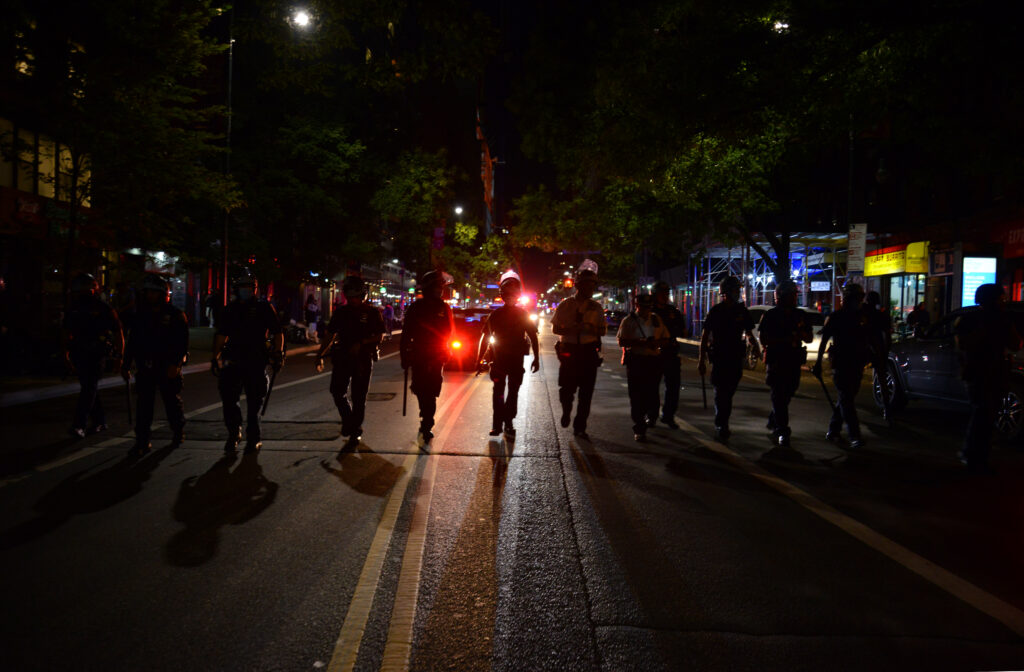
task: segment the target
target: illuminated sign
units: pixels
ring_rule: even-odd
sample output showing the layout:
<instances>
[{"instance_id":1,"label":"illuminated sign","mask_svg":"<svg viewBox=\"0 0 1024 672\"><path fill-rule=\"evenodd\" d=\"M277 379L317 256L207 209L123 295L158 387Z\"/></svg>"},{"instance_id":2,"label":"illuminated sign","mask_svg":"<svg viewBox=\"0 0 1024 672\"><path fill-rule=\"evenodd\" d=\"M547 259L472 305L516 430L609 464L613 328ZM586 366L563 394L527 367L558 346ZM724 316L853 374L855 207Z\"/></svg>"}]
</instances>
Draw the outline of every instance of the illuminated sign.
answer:
<instances>
[{"instance_id":1,"label":"illuminated sign","mask_svg":"<svg viewBox=\"0 0 1024 672\"><path fill-rule=\"evenodd\" d=\"M906 246L897 246L880 249L869 253L864 260L864 275L867 277L903 273L906 266Z\"/></svg>"},{"instance_id":2,"label":"illuminated sign","mask_svg":"<svg viewBox=\"0 0 1024 672\"><path fill-rule=\"evenodd\" d=\"M812 281L810 284L810 291L819 292L825 292L829 291L831 287L831 283L828 281Z\"/></svg>"},{"instance_id":3,"label":"illuminated sign","mask_svg":"<svg viewBox=\"0 0 1024 672\"><path fill-rule=\"evenodd\" d=\"M928 273L929 269L929 241L921 241L908 244L906 251L906 265L905 272L910 273Z\"/></svg>"},{"instance_id":4,"label":"illuminated sign","mask_svg":"<svg viewBox=\"0 0 1024 672\"><path fill-rule=\"evenodd\" d=\"M963 257L963 287L961 305L966 306L975 305L975 293L978 287L983 284L996 283L996 265L997 261L995 257Z\"/></svg>"}]
</instances>

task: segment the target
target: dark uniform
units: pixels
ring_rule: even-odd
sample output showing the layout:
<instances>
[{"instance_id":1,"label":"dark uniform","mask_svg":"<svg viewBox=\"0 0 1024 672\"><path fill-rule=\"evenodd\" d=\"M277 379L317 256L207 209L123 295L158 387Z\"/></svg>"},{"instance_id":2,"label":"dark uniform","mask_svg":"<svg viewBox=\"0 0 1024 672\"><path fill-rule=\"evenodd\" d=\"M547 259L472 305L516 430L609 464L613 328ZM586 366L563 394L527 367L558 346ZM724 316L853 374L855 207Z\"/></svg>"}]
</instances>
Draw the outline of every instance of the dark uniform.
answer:
<instances>
[{"instance_id":1,"label":"dark uniform","mask_svg":"<svg viewBox=\"0 0 1024 672\"><path fill-rule=\"evenodd\" d=\"M182 397L183 381L181 367L188 353L189 343L189 333L187 320L183 312L167 302L154 306L143 305L128 322L129 329L125 349L124 370L128 370L134 364L136 368L136 388L138 399L135 431L137 448L144 449L149 443L157 389L162 398L168 423L173 433L172 443L181 444L185 420Z\"/></svg>"},{"instance_id":2,"label":"dark uniform","mask_svg":"<svg viewBox=\"0 0 1024 672\"><path fill-rule=\"evenodd\" d=\"M518 306L505 304L492 312L484 325L481 346L488 344L490 337L494 339L490 345L492 354L489 374L493 382L492 403L492 436L504 430L507 435L514 436L513 421L517 414L518 396L525 372L522 359L529 353L532 341L537 340L537 326L529 318L527 312Z\"/></svg>"},{"instance_id":3,"label":"dark uniform","mask_svg":"<svg viewBox=\"0 0 1024 672\"><path fill-rule=\"evenodd\" d=\"M991 445L992 432L1000 405L1008 390L1010 368L1006 352L1020 348L1020 337L1009 316L1000 306L1001 288L996 285L983 285L976 291L976 302L983 304L981 309L969 312L957 319L954 328L961 357L961 376L966 383L971 410L961 459L971 471L983 471L989 468L988 461Z\"/></svg>"},{"instance_id":4,"label":"dark uniform","mask_svg":"<svg viewBox=\"0 0 1024 672\"><path fill-rule=\"evenodd\" d=\"M331 348L332 368L330 391L342 419L342 435L358 437L362 434L362 426L365 416L366 400L374 362L378 360L378 347L376 342L369 344L364 341L374 337L381 338L386 329L379 311L372 305L350 302L336 310L329 321L328 332L334 340ZM351 384L351 404L347 396Z\"/></svg>"},{"instance_id":5,"label":"dark uniform","mask_svg":"<svg viewBox=\"0 0 1024 672\"><path fill-rule=\"evenodd\" d=\"M712 367L710 379L714 388L715 424L721 434L728 436L733 398L742 376L743 362L746 352L744 334L752 330L754 325L749 312L743 303L736 302L730 303L722 302L713 306L708 312L702 330L711 334L711 345L709 357Z\"/></svg>"},{"instance_id":6,"label":"dark uniform","mask_svg":"<svg viewBox=\"0 0 1024 672\"><path fill-rule=\"evenodd\" d=\"M822 353L826 351L827 341L832 340L834 344L830 352L833 378L837 391L837 400L826 437L831 440L838 438L842 425L846 423L851 447L856 448L862 444L858 417L855 405L855 398L861 384L864 367L869 361L869 338L868 319L861 307L848 298L844 298L843 307L829 315L821 332L822 338L818 361L815 365L816 376L820 371Z\"/></svg>"},{"instance_id":7,"label":"dark uniform","mask_svg":"<svg viewBox=\"0 0 1024 672\"><path fill-rule=\"evenodd\" d=\"M81 437L85 435L87 424L91 418L93 431L100 431L106 428L105 414L98 391L98 383L104 372L108 359L120 358L123 341L122 327L116 312L98 297L86 293L72 300L63 322L65 332L67 356L79 379L81 388L71 430L74 435Z\"/></svg>"},{"instance_id":8,"label":"dark uniform","mask_svg":"<svg viewBox=\"0 0 1024 672\"><path fill-rule=\"evenodd\" d=\"M401 338L401 357L403 369L411 367L412 377L410 388L417 398L420 410L420 431L426 443L433 438L434 415L436 411L436 400L440 393L443 380L442 370L450 355L449 343L454 327L453 315L449 306L440 298L424 297L414 302L406 313Z\"/></svg>"},{"instance_id":9,"label":"dark uniform","mask_svg":"<svg viewBox=\"0 0 1024 672\"><path fill-rule=\"evenodd\" d=\"M788 446L791 433L789 422L789 405L799 386L802 366L806 361L807 349L801 344L813 338L812 327L801 310L796 308L786 309L780 305L764 313L759 328L759 338L765 354L766 372L766 384L770 387L771 411L769 426L773 431L774 440L783 446Z\"/></svg>"},{"instance_id":10,"label":"dark uniform","mask_svg":"<svg viewBox=\"0 0 1024 672\"><path fill-rule=\"evenodd\" d=\"M222 353L222 368L219 375L219 390L223 405L223 418L228 431L228 448L233 449L232 443L237 444L241 434L242 416L239 401L243 388L247 399L247 426L246 433L247 447L257 447L261 439L260 417L259 413L268 389L267 365L273 364L267 342L272 337L282 333L280 323L273 308L266 300L251 298L230 302L222 311L216 327L217 336L226 338Z\"/></svg>"},{"instance_id":11,"label":"dark uniform","mask_svg":"<svg viewBox=\"0 0 1024 672\"><path fill-rule=\"evenodd\" d=\"M681 365L678 338L684 338L687 332L685 319L681 312L670 304L659 305L655 303L653 313L658 316L668 329L672 340L662 347L659 362L665 385L665 392L660 415L662 422L671 427L676 427L674 417L678 409L679 395L681 383Z\"/></svg>"}]
</instances>

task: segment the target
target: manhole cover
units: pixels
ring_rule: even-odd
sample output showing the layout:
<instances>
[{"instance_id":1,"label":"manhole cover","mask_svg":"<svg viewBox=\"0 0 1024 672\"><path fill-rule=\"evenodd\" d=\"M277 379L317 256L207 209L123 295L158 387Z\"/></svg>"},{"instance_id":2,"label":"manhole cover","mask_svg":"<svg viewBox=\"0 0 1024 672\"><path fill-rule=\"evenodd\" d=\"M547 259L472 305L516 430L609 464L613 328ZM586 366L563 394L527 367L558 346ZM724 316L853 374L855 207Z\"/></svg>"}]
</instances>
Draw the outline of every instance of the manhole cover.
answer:
<instances>
[{"instance_id":1,"label":"manhole cover","mask_svg":"<svg viewBox=\"0 0 1024 672\"><path fill-rule=\"evenodd\" d=\"M396 397L396 393L367 393L367 401L389 401Z\"/></svg>"},{"instance_id":2,"label":"manhole cover","mask_svg":"<svg viewBox=\"0 0 1024 672\"><path fill-rule=\"evenodd\" d=\"M287 440L332 441L340 437L340 421L312 421L304 422L282 421L270 421L264 420L261 424L262 440ZM227 430L222 421L188 420L185 427L186 440L215 441L226 441L228 437ZM153 431L153 440L171 439L170 428L164 427Z\"/></svg>"}]
</instances>

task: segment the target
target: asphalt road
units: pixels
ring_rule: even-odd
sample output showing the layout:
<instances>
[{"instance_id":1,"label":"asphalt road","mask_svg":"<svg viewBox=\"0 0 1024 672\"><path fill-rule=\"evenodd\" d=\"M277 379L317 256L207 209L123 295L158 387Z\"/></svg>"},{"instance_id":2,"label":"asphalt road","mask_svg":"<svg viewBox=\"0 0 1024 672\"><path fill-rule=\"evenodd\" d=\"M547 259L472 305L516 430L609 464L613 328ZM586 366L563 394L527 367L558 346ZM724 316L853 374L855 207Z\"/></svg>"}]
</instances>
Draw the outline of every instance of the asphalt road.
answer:
<instances>
[{"instance_id":1,"label":"asphalt road","mask_svg":"<svg viewBox=\"0 0 1024 672\"><path fill-rule=\"evenodd\" d=\"M713 442L711 413L703 409L693 360L685 361L679 431L657 426L644 444L633 443L623 367L609 338L586 442L557 426L557 364L545 335L542 370L525 376L515 443L488 439L491 381L465 372L446 373L436 438L426 451L415 445L417 402L410 395L408 416L401 415L402 376L391 344L375 370L363 443L344 451L326 374L315 374L311 356L293 356L282 372L265 419L264 449L257 455L226 458L214 379L204 373L186 376L187 441L171 451L165 426L155 432L155 451L139 461L124 457L132 439L124 413L123 391L106 390L112 429L74 445L62 439L73 398L5 409L0 440L0 594L4 603L0 670L393 670L733 670L1024 669L1024 497L1020 489L1024 458L1013 446L996 450L996 476L968 478L955 459L967 410L938 402L913 402L892 429L881 423L864 389L861 411L868 446L854 454L823 439L829 409L816 382L807 374L793 408L793 451L773 451L764 428L768 399L761 372L746 372L737 399L729 445Z\"/></svg>"}]
</instances>

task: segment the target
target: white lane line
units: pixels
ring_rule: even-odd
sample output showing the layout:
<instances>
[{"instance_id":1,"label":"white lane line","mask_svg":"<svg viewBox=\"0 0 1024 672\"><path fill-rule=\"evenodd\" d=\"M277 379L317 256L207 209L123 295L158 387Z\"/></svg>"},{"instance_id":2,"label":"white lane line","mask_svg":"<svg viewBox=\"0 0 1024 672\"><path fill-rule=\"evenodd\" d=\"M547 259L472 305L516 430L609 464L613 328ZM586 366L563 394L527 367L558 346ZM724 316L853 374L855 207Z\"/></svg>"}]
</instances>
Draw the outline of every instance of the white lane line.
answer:
<instances>
[{"instance_id":1,"label":"white lane line","mask_svg":"<svg viewBox=\"0 0 1024 672\"><path fill-rule=\"evenodd\" d=\"M347 672L354 669L371 610L392 535L411 477L421 453L417 450L407 456L403 462L404 473L398 483L393 487L368 553L327 668L331 672ZM457 393L442 403L435 417L446 418L453 403L463 398L463 394ZM447 424L441 434L446 438L451 426ZM474 378L473 388L482 378ZM431 462L436 465L438 457L434 456ZM405 559L403 555L403 573L405 570ZM428 478L433 481L433 472Z\"/></svg>"},{"instance_id":2,"label":"white lane line","mask_svg":"<svg viewBox=\"0 0 1024 672\"><path fill-rule=\"evenodd\" d=\"M950 594L998 621L1020 636L1024 636L1024 611L1008 603L941 567L828 505L802 489L768 472L722 444L707 437L703 432L681 417L676 416L676 422L705 446L731 463L808 510Z\"/></svg>"},{"instance_id":3,"label":"white lane line","mask_svg":"<svg viewBox=\"0 0 1024 672\"><path fill-rule=\"evenodd\" d=\"M405 671L409 669L414 633L414 627L430 513L438 465L441 455L431 455L413 504L414 508L401 568L386 641L380 668L381 672ZM454 417L458 417L484 378L474 377L473 381L465 390L462 396L452 404ZM439 438L440 446L446 443L455 423L447 423Z\"/></svg>"}]
</instances>

